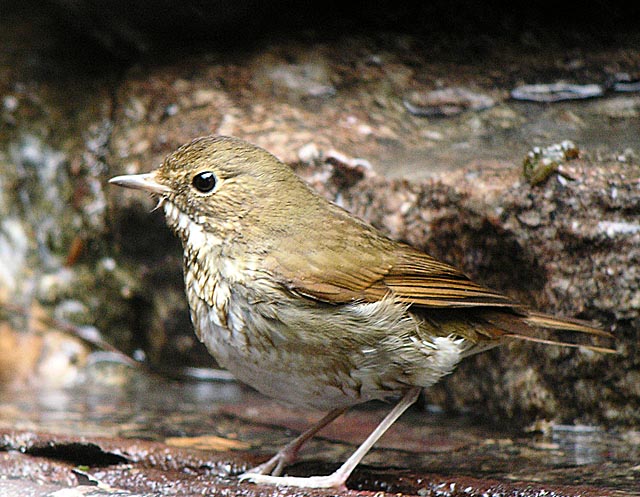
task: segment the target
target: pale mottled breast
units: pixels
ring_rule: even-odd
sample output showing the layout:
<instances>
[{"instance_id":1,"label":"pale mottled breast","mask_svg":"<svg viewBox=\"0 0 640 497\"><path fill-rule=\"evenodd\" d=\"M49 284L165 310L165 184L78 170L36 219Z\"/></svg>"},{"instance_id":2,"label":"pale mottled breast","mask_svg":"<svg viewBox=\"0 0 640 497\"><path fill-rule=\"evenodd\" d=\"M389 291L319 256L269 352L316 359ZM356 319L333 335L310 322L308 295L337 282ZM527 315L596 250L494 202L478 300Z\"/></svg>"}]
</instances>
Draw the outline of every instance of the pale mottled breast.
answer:
<instances>
[{"instance_id":1,"label":"pale mottled breast","mask_svg":"<svg viewBox=\"0 0 640 497\"><path fill-rule=\"evenodd\" d=\"M232 372L237 378L269 396L294 404L326 409L394 396L415 385L429 386L454 369L468 345L463 339L444 337L432 338L418 330L419 324L406 314L404 306L398 306L390 300L374 303L356 303L337 307L330 311L323 307L294 308L289 302L275 301L268 296L255 295L254 289L241 286L231 286L220 280L214 293L228 296L227 300L216 296L215 301L224 301L223 305L210 306L200 299L190 297L193 319L201 339L218 362Z\"/></svg>"}]
</instances>

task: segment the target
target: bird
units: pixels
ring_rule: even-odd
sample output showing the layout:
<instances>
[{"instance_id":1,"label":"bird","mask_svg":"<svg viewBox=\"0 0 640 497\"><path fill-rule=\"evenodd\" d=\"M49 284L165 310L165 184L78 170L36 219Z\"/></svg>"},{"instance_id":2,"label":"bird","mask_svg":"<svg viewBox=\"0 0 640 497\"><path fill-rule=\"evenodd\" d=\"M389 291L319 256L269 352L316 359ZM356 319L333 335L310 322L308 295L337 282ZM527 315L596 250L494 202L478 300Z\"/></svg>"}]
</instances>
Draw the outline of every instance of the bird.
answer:
<instances>
[{"instance_id":1,"label":"bird","mask_svg":"<svg viewBox=\"0 0 640 497\"><path fill-rule=\"evenodd\" d=\"M419 393L453 371L462 359L515 339L589 348L603 353L613 350L592 343L611 334L588 322L540 313L470 279L463 272L409 245L393 239L318 194L287 165L267 151L238 138L214 135L197 138L169 154L159 168L147 173L117 176L109 180L112 184L145 191L157 199L168 224L182 242L185 288L194 330L218 364L228 369L236 378L268 396L292 405L324 410L328 413L267 461L240 475L240 481L311 488L346 488L346 479L384 432L417 400ZM398 401L385 418L345 462L330 475L299 477L282 474L308 440L351 407L375 399ZM547 339L539 331L546 328L590 335L592 345L580 345Z\"/></svg>"}]
</instances>

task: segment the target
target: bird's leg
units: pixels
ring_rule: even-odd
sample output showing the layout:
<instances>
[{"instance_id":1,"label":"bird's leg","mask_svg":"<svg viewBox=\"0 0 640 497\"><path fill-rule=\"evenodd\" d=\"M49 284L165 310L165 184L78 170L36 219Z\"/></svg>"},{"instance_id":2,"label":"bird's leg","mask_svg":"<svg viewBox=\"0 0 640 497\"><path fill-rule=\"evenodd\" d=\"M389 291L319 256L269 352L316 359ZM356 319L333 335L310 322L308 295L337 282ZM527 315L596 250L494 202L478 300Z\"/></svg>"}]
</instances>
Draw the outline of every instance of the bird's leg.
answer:
<instances>
[{"instance_id":1,"label":"bird's leg","mask_svg":"<svg viewBox=\"0 0 640 497\"><path fill-rule=\"evenodd\" d=\"M296 438L290 442L269 460L262 464L249 470L240 477L244 479L246 475L268 475L279 476L286 465L294 461L300 448L319 431L345 412L349 407L335 409L331 411L315 424L309 428Z\"/></svg>"},{"instance_id":2,"label":"bird's leg","mask_svg":"<svg viewBox=\"0 0 640 497\"><path fill-rule=\"evenodd\" d=\"M417 400L421 387L415 387L408 391L376 428L349 458L333 473L327 476L296 477L246 473L240 476L241 480L246 480L261 484L269 484L313 488L346 488L345 483L352 472L375 443L402 414L409 407Z\"/></svg>"}]
</instances>

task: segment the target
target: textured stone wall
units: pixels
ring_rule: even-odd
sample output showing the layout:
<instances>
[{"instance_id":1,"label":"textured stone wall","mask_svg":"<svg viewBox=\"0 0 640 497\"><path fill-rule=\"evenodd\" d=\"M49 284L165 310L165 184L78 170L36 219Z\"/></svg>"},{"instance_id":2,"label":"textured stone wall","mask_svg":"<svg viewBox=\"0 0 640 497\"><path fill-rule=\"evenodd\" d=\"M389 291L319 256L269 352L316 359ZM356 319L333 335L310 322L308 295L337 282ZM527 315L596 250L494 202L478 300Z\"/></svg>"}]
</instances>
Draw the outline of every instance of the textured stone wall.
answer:
<instances>
[{"instance_id":1,"label":"textured stone wall","mask_svg":"<svg viewBox=\"0 0 640 497\"><path fill-rule=\"evenodd\" d=\"M508 98L512 85L542 79L604 80L624 74L637 80L640 61L632 39L590 49L566 49L553 43L534 50L527 43L508 45L479 40L482 50L469 58L468 42L445 40L432 44L410 35L384 34L323 38L316 33L229 50L212 47L140 55L126 66L108 59L103 52L61 35L55 17L17 6L2 19L0 62L0 345L6 372L21 363L21 376L0 374L7 382L20 381L39 370L39 380L77 381L89 351L39 340L30 354L21 353L13 334L46 333L66 323L92 330L127 353L142 352L154 365L212 364L191 331L181 280L181 249L150 200L138 193L107 187L111 175L149 171L171 150L196 136L213 133L238 135L266 148L286 161L323 194L385 231L462 268L476 279L544 311L597 320L616 334L619 357L601 356L585 352L517 343L470 360L430 394L429 401L448 409L470 409L488 416L509 415L520 423L543 417L565 422L578 421L637 426L640 421L637 347L640 309L639 232L640 194L637 127L640 117L638 93L611 94L600 100L544 106L517 103ZM531 145L556 143L566 138L579 139L580 157L539 185L530 186L521 176L521 162ZM38 365L63 364L54 374Z\"/></svg>"}]
</instances>

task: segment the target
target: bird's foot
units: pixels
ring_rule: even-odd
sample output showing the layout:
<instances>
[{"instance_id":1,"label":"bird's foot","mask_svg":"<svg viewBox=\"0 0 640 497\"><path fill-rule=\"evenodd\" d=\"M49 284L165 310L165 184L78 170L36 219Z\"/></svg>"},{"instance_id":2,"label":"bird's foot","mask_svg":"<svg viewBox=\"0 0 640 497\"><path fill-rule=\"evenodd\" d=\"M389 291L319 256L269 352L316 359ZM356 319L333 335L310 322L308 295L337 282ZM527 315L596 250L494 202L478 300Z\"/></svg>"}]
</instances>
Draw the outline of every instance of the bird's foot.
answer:
<instances>
[{"instance_id":1,"label":"bird's foot","mask_svg":"<svg viewBox=\"0 0 640 497\"><path fill-rule=\"evenodd\" d=\"M284 467L289 459L279 452L269 460L255 467L250 469L244 473L239 477L241 477L247 474L254 475L265 475L278 476L281 474Z\"/></svg>"},{"instance_id":2,"label":"bird's foot","mask_svg":"<svg viewBox=\"0 0 640 497\"><path fill-rule=\"evenodd\" d=\"M346 490L346 477L339 470L329 475L325 476L297 477L289 476L277 476L248 472L239 476L240 481L246 481L258 484L273 485L277 485L307 488L330 488Z\"/></svg>"}]
</instances>

